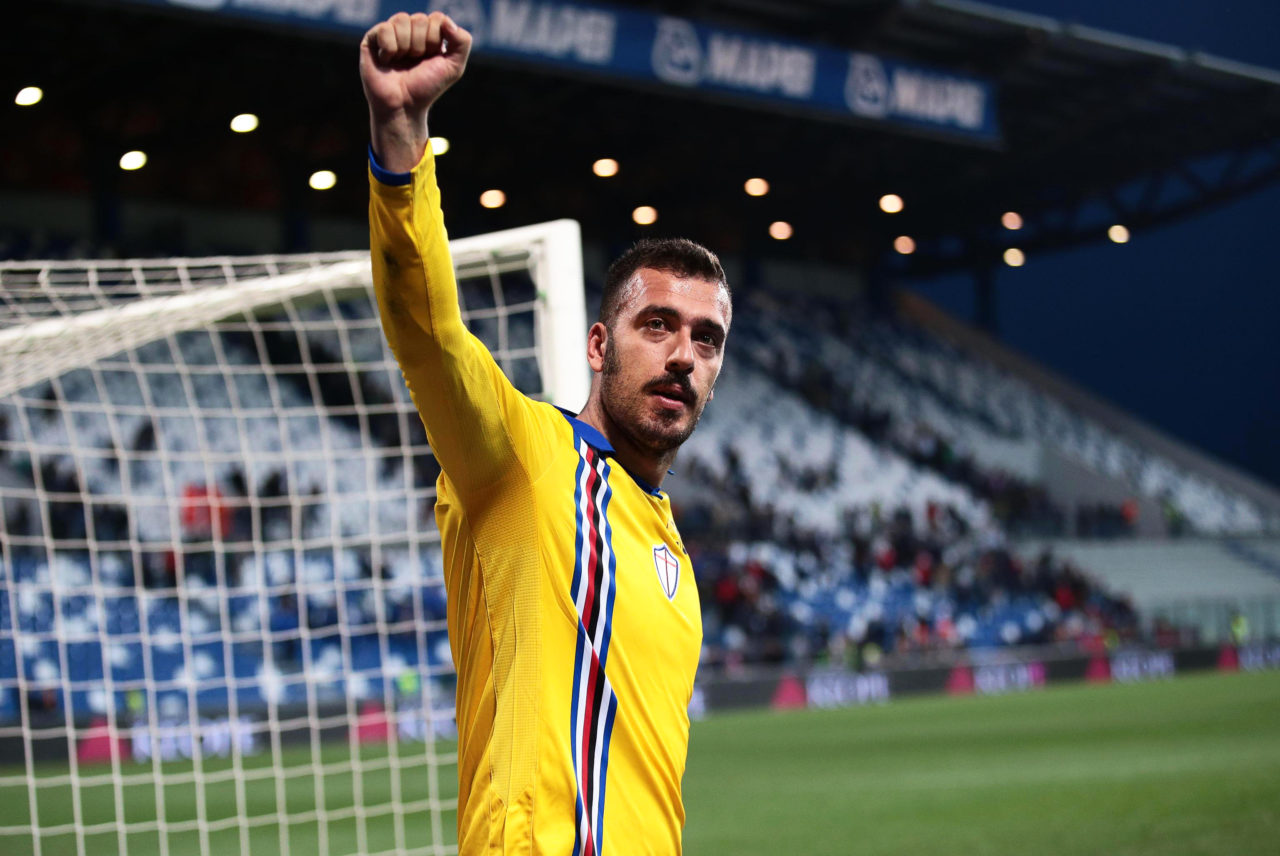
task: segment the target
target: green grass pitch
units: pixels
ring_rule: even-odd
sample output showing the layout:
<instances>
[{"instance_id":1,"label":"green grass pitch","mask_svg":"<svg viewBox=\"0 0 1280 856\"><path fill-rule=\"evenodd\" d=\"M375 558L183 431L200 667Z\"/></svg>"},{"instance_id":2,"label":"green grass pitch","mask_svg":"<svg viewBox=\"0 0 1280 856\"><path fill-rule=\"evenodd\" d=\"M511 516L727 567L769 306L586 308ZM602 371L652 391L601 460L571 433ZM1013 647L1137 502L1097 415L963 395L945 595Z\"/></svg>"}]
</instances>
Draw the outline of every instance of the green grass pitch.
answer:
<instances>
[{"instance_id":1,"label":"green grass pitch","mask_svg":"<svg viewBox=\"0 0 1280 856\"><path fill-rule=\"evenodd\" d=\"M937 853L979 856L1165 856L1274 854L1280 852L1280 673L1230 675L1208 674L1143 685L1071 686L1003 697L923 698L870 708L782 713L758 712L715 715L694 725L685 785L687 854L914 856ZM411 852L431 852L433 813L420 810L395 821L389 814L333 821L323 830L333 852L393 850L403 842ZM394 766L384 750L364 750L369 769L360 778L366 805L382 801L396 785L406 801L430 795L422 759L404 744ZM305 748L287 758L294 772L279 785L273 776L251 782L243 791L256 812L267 811L281 793L290 811L304 815L317 808L316 783ZM283 827L292 854L320 855L320 823L305 819ZM196 784L167 785L166 814L173 821L195 817ZM340 813L356 804L351 776L330 775L324 783L326 807ZM207 818L234 816L235 786L223 783L204 788ZM71 817L70 795L45 786L41 795L42 822L63 824ZM29 823L26 791L0 793L0 826ZM281 853L282 828L274 823L254 828L248 837L252 854ZM105 788L84 795L84 818L98 823L115 816L114 796ZM125 816L130 823L154 817L154 796L141 787L125 795ZM158 837L153 833L129 835L125 852L137 856L160 853ZM229 829L209 836L212 852L240 854L239 830ZM198 834L169 834L168 854L199 853ZM42 854L76 854L75 835L44 837ZM98 856L121 852L115 834L86 839L86 853ZM18 856L32 851L29 838L0 835L0 854ZM454 841L452 812L435 812L440 844ZM451 797L453 770L442 768L436 798ZM324 747L326 764L342 759L346 746ZM606 852L627 856L627 842L606 840ZM166 774L188 772L190 765L166 765Z\"/></svg>"},{"instance_id":2,"label":"green grass pitch","mask_svg":"<svg viewBox=\"0 0 1280 856\"><path fill-rule=\"evenodd\" d=\"M969 856L1242 856L1280 853L1280 673L1187 676L1156 684L1064 687L1012 696L918 699L870 709L723 716L694 725L685 793L688 816L684 840L688 854L804 854L808 856L958 854Z\"/></svg>"}]
</instances>

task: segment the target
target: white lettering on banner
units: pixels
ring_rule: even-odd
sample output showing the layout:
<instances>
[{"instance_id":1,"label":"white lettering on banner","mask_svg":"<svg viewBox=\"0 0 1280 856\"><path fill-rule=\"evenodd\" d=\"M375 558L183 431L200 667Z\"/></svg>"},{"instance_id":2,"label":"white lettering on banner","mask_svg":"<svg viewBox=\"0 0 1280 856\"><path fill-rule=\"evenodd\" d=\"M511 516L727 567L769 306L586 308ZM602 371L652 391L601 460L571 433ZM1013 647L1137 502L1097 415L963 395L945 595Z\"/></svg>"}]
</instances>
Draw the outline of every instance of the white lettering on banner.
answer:
<instances>
[{"instance_id":1,"label":"white lettering on banner","mask_svg":"<svg viewBox=\"0 0 1280 856\"><path fill-rule=\"evenodd\" d=\"M893 94L892 113L942 124L954 124L967 129L981 128L986 94L980 85L952 78L925 74L898 68L893 75Z\"/></svg>"},{"instance_id":2,"label":"white lettering on banner","mask_svg":"<svg viewBox=\"0 0 1280 856\"><path fill-rule=\"evenodd\" d=\"M776 90L791 97L809 98L813 91L817 56L810 50L773 43L753 41L714 32L709 39L706 65L704 75L706 81L767 93Z\"/></svg>"},{"instance_id":3,"label":"white lettering on banner","mask_svg":"<svg viewBox=\"0 0 1280 856\"><path fill-rule=\"evenodd\" d=\"M400 738L407 741L426 742L438 739L455 739L457 734L453 708L429 710L425 715L421 706L406 706L398 709L396 714L397 732Z\"/></svg>"},{"instance_id":4,"label":"white lettering on banner","mask_svg":"<svg viewBox=\"0 0 1280 856\"><path fill-rule=\"evenodd\" d=\"M1238 658L1240 667L1247 671L1256 671L1280 668L1280 643L1255 643L1242 646L1238 650Z\"/></svg>"},{"instance_id":5,"label":"white lettering on banner","mask_svg":"<svg viewBox=\"0 0 1280 856\"><path fill-rule=\"evenodd\" d=\"M378 0L231 0L231 4L234 8L281 14L293 14L312 19L321 19L331 15L340 22L351 24L373 24L379 10ZM207 0L171 0L185 5L208 4Z\"/></svg>"},{"instance_id":6,"label":"white lettering on banner","mask_svg":"<svg viewBox=\"0 0 1280 856\"><path fill-rule=\"evenodd\" d=\"M683 86L695 86L701 81L702 47L695 28L690 22L676 18L663 17L658 20L651 60L655 75L661 80Z\"/></svg>"},{"instance_id":7,"label":"white lettering on banner","mask_svg":"<svg viewBox=\"0 0 1280 856\"><path fill-rule=\"evenodd\" d=\"M691 696L688 708L688 715L691 720L700 720L706 717L708 709L705 692L701 686L695 686Z\"/></svg>"},{"instance_id":8,"label":"white lettering on banner","mask_svg":"<svg viewBox=\"0 0 1280 856\"><path fill-rule=\"evenodd\" d=\"M985 694L1001 694L1009 692L1021 691L1042 686L1046 683L1046 674L1044 664L1037 662L982 666L974 668L974 685L978 692Z\"/></svg>"},{"instance_id":9,"label":"white lettering on banner","mask_svg":"<svg viewBox=\"0 0 1280 856\"><path fill-rule=\"evenodd\" d=\"M572 57L584 63L603 65L613 60L617 17L607 12L549 3L536 3L529 0L496 0L493 6L490 39L491 44L557 58Z\"/></svg>"},{"instance_id":10,"label":"white lettering on banner","mask_svg":"<svg viewBox=\"0 0 1280 856\"><path fill-rule=\"evenodd\" d=\"M815 85L817 58L813 50L772 42L754 40L717 32L710 33L705 52L695 25L683 19L663 17L658 22L651 58L654 74L664 81L683 86L696 86L703 83L711 83L767 94L778 92L792 98L810 98Z\"/></svg>"},{"instance_id":11,"label":"white lettering on banner","mask_svg":"<svg viewBox=\"0 0 1280 856\"><path fill-rule=\"evenodd\" d=\"M852 53L845 88L845 100L851 111L858 115L874 118L898 116L944 125L949 124L971 130L982 129L986 107L986 90L981 84L952 77L901 68L897 68L889 75L880 59L870 54Z\"/></svg>"},{"instance_id":12,"label":"white lettering on banner","mask_svg":"<svg viewBox=\"0 0 1280 856\"><path fill-rule=\"evenodd\" d=\"M875 118L882 118L888 114L890 105L889 82L882 63L877 57L867 54L855 53L850 55L850 63L845 89L845 99L848 106L855 114Z\"/></svg>"},{"instance_id":13,"label":"white lettering on banner","mask_svg":"<svg viewBox=\"0 0 1280 856\"><path fill-rule=\"evenodd\" d=\"M817 708L836 708L888 701L891 695L887 677L882 674L858 674L840 670L810 673L806 680L806 695L809 706Z\"/></svg>"},{"instance_id":14,"label":"white lettering on banner","mask_svg":"<svg viewBox=\"0 0 1280 856\"><path fill-rule=\"evenodd\" d=\"M133 759L138 762L146 762L154 757L164 761L189 759L193 757L193 739L189 722L162 722L157 725L154 734L146 722L135 724L130 731L131 746ZM251 755L257 752L257 740L252 721L243 717L236 720L224 718L200 721L198 734L203 757L230 757L238 745L240 755Z\"/></svg>"},{"instance_id":15,"label":"white lettering on banner","mask_svg":"<svg viewBox=\"0 0 1280 856\"><path fill-rule=\"evenodd\" d=\"M1110 665L1112 680L1116 682L1128 683L1174 677L1175 671L1175 661L1171 652L1131 652L1118 654L1111 658Z\"/></svg>"}]
</instances>

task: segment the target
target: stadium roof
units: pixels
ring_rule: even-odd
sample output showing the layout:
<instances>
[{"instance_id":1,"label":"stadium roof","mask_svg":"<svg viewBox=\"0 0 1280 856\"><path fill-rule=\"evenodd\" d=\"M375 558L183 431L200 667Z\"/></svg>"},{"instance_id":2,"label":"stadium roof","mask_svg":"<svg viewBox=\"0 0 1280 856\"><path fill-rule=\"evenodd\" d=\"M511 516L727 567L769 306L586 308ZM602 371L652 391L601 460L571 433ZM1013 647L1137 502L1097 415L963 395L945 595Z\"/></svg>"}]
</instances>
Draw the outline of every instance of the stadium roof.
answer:
<instances>
[{"instance_id":1,"label":"stadium roof","mask_svg":"<svg viewBox=\"0 0 1280 856\"><path fill-rule=\"evenodd\" d=\"M908 275L993 265L1010 240L999 219L1008 210L1022 215L1018 246L1033 253L1104 239L1112 222L1137 230L1192 213L1280 180L1280 73L964 0L707 0L695 3L635 2L625 8L650 15L675 13L703 24L845 52L854 51L984 81L995 97L998 134L978 139L753 99L722 91L576 71L479 51L465 81L438 106L432 129L454 140L441 175L455 234L568 216L581 220L588 239L611 246L647 231L629 219L637 204L658 208L657 232L688 234L730 253L763 250ZM92 194L98 233L111 234L113 200L139 198L211 208L283 211L283 248L328 248L312 225L326 218L363 216L365 127L352 36L141 6L136 2L86 3L57 0L28 7L24 28L11 28L0 68L13 89L36 80L49 92L46 107L5 118L17 131L0 142L0 188ZM147 149L151 162L137 174L120 174L115 160L130 147ZM242 137L227 131L229 116L248 110L263 116L259 132ZM320 167L338 172L338 187L326 194L306 189L306 176ZM474 202L490 186L504 189L509 203L496 212ZM589 165L605 155L622 164L615 179L595 179ZM783 244L767 240L766 227L776 219L792 223L795 238ZM742 193L745 178L766 177L772 191L756 199ZM902 213L887 216L876 203L887 192L906 200ZM893 239L911 234L919 249L909 258L892 253Z\"/></svg>"}]
</instances>

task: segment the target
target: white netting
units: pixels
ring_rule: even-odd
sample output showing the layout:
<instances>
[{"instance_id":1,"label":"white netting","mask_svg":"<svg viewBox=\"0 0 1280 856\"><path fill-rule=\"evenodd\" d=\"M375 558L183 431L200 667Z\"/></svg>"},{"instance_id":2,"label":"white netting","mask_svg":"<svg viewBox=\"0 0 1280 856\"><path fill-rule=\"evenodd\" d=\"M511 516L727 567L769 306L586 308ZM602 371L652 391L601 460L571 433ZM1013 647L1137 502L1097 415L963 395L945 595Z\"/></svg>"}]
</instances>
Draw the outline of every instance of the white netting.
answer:
<instances>
[{"instance_id":1,"label":"white netting","mask_svg":"<svg viewBox=\"0 0 1280 856\"><path fill-rule=\"evenodd\" d=\"M436 466L379 326L366 253L238 259L0 264L0 854L454 853L453 672L445 627L440 553L432 515ZM575 407L585 398L580 250L574 224L559 223L455 242L460 291L470 325L524 391Z\"/></svg>"}]
</instances>

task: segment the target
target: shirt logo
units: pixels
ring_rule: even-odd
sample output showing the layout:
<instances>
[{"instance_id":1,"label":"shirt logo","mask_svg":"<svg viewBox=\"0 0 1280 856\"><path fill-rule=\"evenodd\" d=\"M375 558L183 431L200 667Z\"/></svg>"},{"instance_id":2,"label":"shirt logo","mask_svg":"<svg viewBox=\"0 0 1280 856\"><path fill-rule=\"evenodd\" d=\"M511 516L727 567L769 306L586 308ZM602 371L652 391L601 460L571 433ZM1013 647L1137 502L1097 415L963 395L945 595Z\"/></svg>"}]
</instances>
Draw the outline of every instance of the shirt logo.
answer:
<instances>
[{"instance_id":1,"label":"shirt logo","mask_svg":"<svg viewBox=\"0 0 1280 856\"><path fill-rule=\"evenodd\" d=\"M664 544L653 547L653 559L658 578L664 592L669 600L673 599L678 589L680 569L679 559Z\"/></svg>"}]
</instances>

